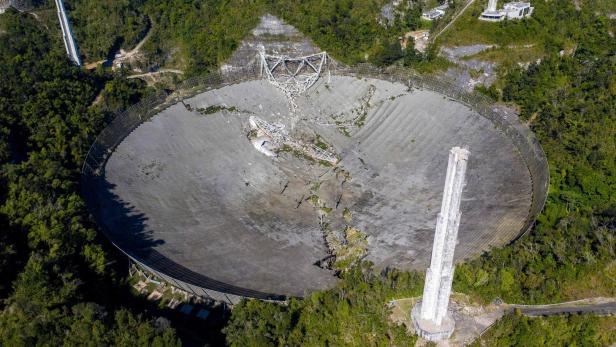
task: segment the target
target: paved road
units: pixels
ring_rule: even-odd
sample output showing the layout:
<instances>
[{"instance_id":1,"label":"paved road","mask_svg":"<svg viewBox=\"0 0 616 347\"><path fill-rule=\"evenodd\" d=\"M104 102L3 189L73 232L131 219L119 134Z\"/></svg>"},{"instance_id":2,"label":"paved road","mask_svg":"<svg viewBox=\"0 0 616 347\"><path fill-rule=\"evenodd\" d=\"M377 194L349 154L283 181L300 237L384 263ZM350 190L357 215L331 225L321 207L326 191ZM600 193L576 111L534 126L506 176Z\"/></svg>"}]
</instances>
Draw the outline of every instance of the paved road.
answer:
<instances>
[{"instance_id":1,"label":"paved road","mask_svg":"<svg viewBox=\"0 0 616 347\"><path fill-rule=\"evenodd\" d=\"M465 6L459 13L455 15L449 23L440 31L431 38L431 41L434 42L438 36L439 36L444 32L461 16L475 0L469 0Z\"/></svg>"},{"instance_id":2,"label":"paved road","mask_svg":"<svg viewBox=\"0 0 616 347\"><path fill-rule=\"evenodd\" d=\"M146 73L128 76L127 78L129 79L136 78L140 78L145 77L152 76L164 73L168 73L183 74L183 70L171 69L160 69L160 70L153 72Z\"/></svg>"},{"instance_id":3,"label":"paved road","mask_svg":"<svg viewBox=\"0 0 616 347\"><path fill-rule=\"evenodd\" d=\"M515 306L511 309L519 308L522 314L524 315L533 317L575 313L594 313L604 315L616 315L616 302L605 303L588 305L549 306L539 307L517 307Z\"/></svg>"}]
</instances>

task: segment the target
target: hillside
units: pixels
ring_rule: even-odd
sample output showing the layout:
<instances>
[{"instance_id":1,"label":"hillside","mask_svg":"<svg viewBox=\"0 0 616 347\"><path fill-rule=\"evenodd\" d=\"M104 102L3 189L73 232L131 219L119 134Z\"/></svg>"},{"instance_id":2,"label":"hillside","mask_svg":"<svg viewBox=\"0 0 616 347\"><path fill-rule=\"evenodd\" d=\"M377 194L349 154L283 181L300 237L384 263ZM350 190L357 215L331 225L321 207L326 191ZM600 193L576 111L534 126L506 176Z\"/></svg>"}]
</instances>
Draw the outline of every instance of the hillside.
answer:
<instances>
[{"instance_id":1,"label":"hillside","mask_svg":"<svg viewBox=\"0 0 616 347\"><path fill-rule=\"evenodd\" d=\"M548 158L551 176L548 200L533 229L516 241L457 266L453 290L466 294L479 304L501 299L513 303L550 303L589 297L616 297L616 77L614 73L616 45L616 21L606 16L616 11L613 0L533 2L536 11L530 19L487 24L476 19L485 4L478 0L424 53L399 47L399 36L422 26L417 8L403 8L395 23L387 27L377 21L385 0L296 1L268 0L191 1L113 1L78 0L66 1L80 50L87 63L112 57L120 48L130 50L148 34L142 48L144 58L133 66L114 72L107 66L89 71L71 65L64 53L51 1L46 0L31 15L10 10L0 16L0 59L4 73L0 85L0 272L0 345L72 345L88 341L95 345L135 345L224 344L234 346L261 345L318 346L326 345L375 346L412 345L418 338L389 323L389 299L420 296L424 273L377 269L365 262L343 274L335 288L290 301L285 305L247 299L206 329L142 298L130 288L126 260L100 235L79 194L79 171L89 145L102 128L122 110L155 92L139 80L123 78L133 67L148 70L163 67L183 70L186 78L219 69L265 12L286 20L339 61L350 64L368 62L384 67L392 65L442 75L454 64L439 56L440 48L483 44L493 46L460 59L494 62L496 78L492 86L477 88L503 107L515 110L538 138ZM477 345L607 345L616 343L613 318L580 316L529 319L510 314L494 326Z\"/></svg>"}]
</instances>

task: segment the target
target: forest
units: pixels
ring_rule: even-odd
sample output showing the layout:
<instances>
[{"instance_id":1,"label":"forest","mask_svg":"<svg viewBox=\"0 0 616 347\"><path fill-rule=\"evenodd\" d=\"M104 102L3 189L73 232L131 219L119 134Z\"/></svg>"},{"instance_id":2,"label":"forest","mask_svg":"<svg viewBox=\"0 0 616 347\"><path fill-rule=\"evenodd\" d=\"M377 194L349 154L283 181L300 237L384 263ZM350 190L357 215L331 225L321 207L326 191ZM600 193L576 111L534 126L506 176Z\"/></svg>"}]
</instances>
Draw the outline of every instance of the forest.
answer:
<instances>
[{"instance_id":1,"label":"forest","mask_svg":"<svg viewBox=\"0 0 616 347\"><path fill-rule=\"evenodd\" d=\"M605 19L596 17L586 10L577 16L577 30L568 37L578 43L575 54L561 56L555 51L538 64L533 64L526 70L518 69L510 72L506 77L502 94L503 101L514 102L521 107L521 116L530 126L538 138L547 156L550 169L550 189L547 203L533 230L510 246L494 250L478 259L457 267L455 290L474 294L486 301L498 296L509 302L539 303L560 301L583 297L615 295L614 276L616 272L616 241L614 233L616 222L616 166L614 160L616 149L616 79L612 73L616 41L604 33L609 30L609 24Z\"/></svg>"},{"instance_id":2,"label":"forest","mask_svg":"<svg viewBox=\"0 0 616 347\"><path fill-rule=\"evenodd\" d=\"M393 270L375 272L368 263L363 263L344 274L335 288L322 292L316 292L304 299L292 299L286 306L252 300L244 301L235 307L231 318L225 330L229 346L387 346L413 346L417 336L406 334L406 327L389 325L389 309L385 304L391 299L397 296L419 296L423 287L418 274Z\"/></svg>"},{"instance_id":3,"label":"forest","mask_svg":"<svg viewBox=\"0 0 616 347\"><path fill-rule=\"evenodd\" d=\"M120 79L104 72L87 72L70 64L60 43L44 31L33 17L10 10L1 17L4 34L0 34L0 63L4 68L0 86L0 198L0 272L2 276L0 283L0 346L63 345L110 345L173 346L181 343L168 324L158 324L150 317L122 306L116 294L126 291L110 264L109 253L104 251L78 192L80 167L91 139L112 115L109 111L114 106L124 107L138 99L147 90L139 83ZM102 92L106 101L94 105L93 100Z\"/></svg>"},{"instance_id":4,"label":"forest","mask_svg":"<svg viewBox=\"0 0 616 347\"><path fill-rule=\"evenodd\" d=\"M380 25L377 20L380 8L387 2L383 0L339 1L334 2L270 0L191 1L175 0L171 1L149 0L134 1L90 0L66 1L76 38L79 43L80 53L87 63L111 58L120 48L129 50L148 34L142 49L146 57L139 67L143 70L154 69L162 65L184 70L187 76L199 75L214 69L227 59L237 47L240 41L258 22L260 15L268 12L279 16L295 26L314 40L317 45L325 48L340 61L351 64L366 61L379 65L387 65L404 57L398 38L404 32L417 29L421 26L421 4L405 8L390 25ZM46 0L45 8L53 7L53 1ZM53 18L49 18L49 26L53 25Z\"/></svg>"},{"instance_id":5,"label":"forest","mask_svg":"<svg viewBox=\"0 0 616 347\"><path fill-rule=\"evenodd\" d=\"M4 68L0 86L0 255L0 346L73 345L87 341L92 345L180 345L176 323L160 319L143 305L136 305L127 287L124 271L108 243L98 234L79 194L79 169L91 140L117 113L153 91L137 80L128 80L103 68L88 71L72 66L65 55L59 34L47 28L56 23L11 10L0 16L0 62ZM456 268L454 290L485 304L497 298L516 303L546 303L593 296L616 296L616 161L616 79L614 75L616 40L607 33L614 32L614 23L585 6L578 12L568 0L550 2L559 11L540 25L516 28L516 35L528 35L539 31L553 43L542 47L542 59L526 68L512 67L489 92L496 101L519 107L520 114L537 136L548 157L551 177L548 201L532 230L511 245L493 250ZM434 53L418 56L412 51L402 51L396 39L401 32L418 28L419 9L409 9L390 26L378 25L377 18L382 1L373 0L328 2L268 0L188 1L131 0L115 1L76 0L67 2L81 53L89 62L106 58L120 47L130 49L151 30L146 46L147 65L168 64L186 69L188 77L216 69L233 51L265 11L278 15L297 27L336 58L349 64L366 61L379 65L404 64L413 68L419 62L436 60ZM388 300L421 295L424 274L389 269L376 270L368 263L362 263L343 275L335 288L281 305L249 300L236 306L224 331L229 346L412 345L417 337L405 333L404 328L388 324ZM489 345L565 345L569 341L588 346L616 342L616 337L605 333L609 320L591 316L573 316L532 319L510 314L501 320L485 338ZM558 54L565 47L569 53Z\"/></svg>"},{"instance_id":6,"label":"forest","mask_svg":"<svg viewBox=\"0 0 616 347\"><path fill-rule=\"evenodd\" d=\"M471 345L473 347L487 346L504 347L572 346L609 346L616 338L616 332L613 328L616 324L616 317L601 318L587 315L570 315L535 318L526 317L519 314L507 315L495 324L485 335Z\"/></svg>"}]
</instances>

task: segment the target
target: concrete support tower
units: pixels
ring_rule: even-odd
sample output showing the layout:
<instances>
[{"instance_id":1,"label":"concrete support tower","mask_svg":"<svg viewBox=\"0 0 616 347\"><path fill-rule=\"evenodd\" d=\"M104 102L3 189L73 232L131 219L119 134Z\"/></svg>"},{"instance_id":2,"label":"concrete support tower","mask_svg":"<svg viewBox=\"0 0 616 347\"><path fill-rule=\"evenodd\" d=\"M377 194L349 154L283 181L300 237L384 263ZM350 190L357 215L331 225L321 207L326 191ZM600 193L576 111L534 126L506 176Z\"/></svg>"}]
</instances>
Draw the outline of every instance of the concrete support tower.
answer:
<instances>
[{"instance_id":1,"label":"concrete support tower","mask_svg":"<svg viewBox=\"0 0 616 347\"><path fill-rule=\"evenodd\" d=\"M67 54L73 63L79 66L81 65L81 59L80 61L78 50L71 30L69 21L65 10L64 5L62 0L55 0L59 20L61 25L62 35L66 50Z\"/></svg>"},{"instance_id":2,"label":"concrete support tower","mask_svg":"<svg viewBox=\"0 0 616 347\"><path fill-rule=\"evenodd\" d=\"M414 308L412 313L414 325L418 334L429 340L439 340L449 338L454 328L453 320L448 314L448 306L454 270L453 260L461 214L460 209L461 194L465 184L465 176L468 157L470 153L466 148L453 147L450 152L441 210L437 218L437 222L433 245L431 264L427 271L424 291L421 303Z\"/></svg>"},{"instance_id":3,"label":"concrete support tower","mask_svg":"<svg viewBox=\"0 0 616 347\"><path fill-rule=\"evenodd\" d=\"M487 12L496 12L497 4L497 0L490 0L488 1L488 5L486 11Z\"/></svg>"}]
</instances>

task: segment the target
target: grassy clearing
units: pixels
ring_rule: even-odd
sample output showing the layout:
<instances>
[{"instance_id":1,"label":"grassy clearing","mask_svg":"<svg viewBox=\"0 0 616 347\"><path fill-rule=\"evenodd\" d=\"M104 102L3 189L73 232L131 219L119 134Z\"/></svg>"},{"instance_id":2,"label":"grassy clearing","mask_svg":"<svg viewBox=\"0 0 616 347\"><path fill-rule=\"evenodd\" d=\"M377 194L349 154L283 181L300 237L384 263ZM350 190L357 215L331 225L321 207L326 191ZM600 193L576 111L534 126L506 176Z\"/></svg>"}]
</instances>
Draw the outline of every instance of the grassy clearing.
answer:
<instances>
[{"instance_id":1,"label":"grassy clearing","mask_svg":"<svg viewBox=\"0 0 616 347\"><path fill-rule=\"evenodd\" d=\"M437 39L438 44L444 46L456 46L476 44L497 44L501 46L514 45L536 44L542 29L537 21L534 17L519 21L505 21L497 23L485 22L477 19L486 6L487 1L477 1L469 7L463 15L458 18L451 28L450 28ZM536 10L534 15L541 15L541 7Z\"/></svg>"},{"instance_id":2,"label":"grassy clearing","mask_svg":"<svg viewBox=\"0 0 616 347\"><path fill-rule=\"evenodd\" d=\"M520 46L496 47L468 56L461 58L463 60L478 59L484 61L490 61L498 64L503 67L517 67L521 64L535 62L543 57L545 53L543 47L536 45L530 46Z\"/></svg>"}]
</instances>

